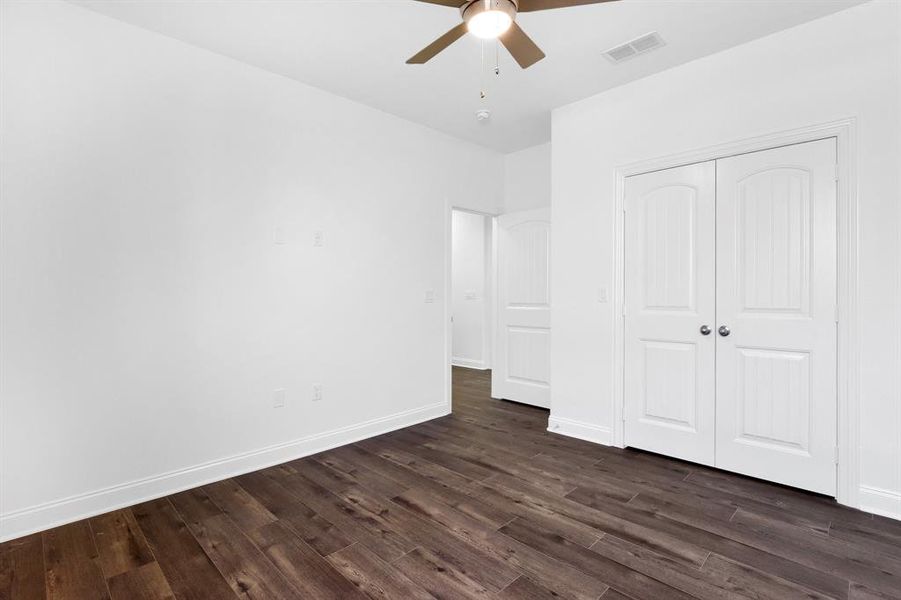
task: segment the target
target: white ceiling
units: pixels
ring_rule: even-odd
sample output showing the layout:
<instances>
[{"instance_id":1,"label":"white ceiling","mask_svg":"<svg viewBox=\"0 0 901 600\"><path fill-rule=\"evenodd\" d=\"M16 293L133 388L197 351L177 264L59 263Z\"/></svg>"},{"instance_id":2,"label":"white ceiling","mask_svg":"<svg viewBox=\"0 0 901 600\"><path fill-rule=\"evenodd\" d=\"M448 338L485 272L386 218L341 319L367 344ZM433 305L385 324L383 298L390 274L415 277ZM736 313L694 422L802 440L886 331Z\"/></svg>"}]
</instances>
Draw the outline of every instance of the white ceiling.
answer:
<instances>
[{"instance_id":1,"label":"white ceiling","mask_svg":"<svg viewBox=\"0 0 901 600\"><path fill-rule=\"evenodd\" d=\"M487 101L480 100L480 41L467 35L424 66L405 65L406 59L461 20L455 9L408 0L72 0L76 4L332 92L502 152L509 152L550 140L550 111L554 108L671 67L861 3L863 0L631 0L518 15L518 22L548 55L546 59L523 71L502 48L499 52L501 76L485 73L489 85ZM601 55L604 50L656 29L667 46L614 66ZM485 106L493 112L489 122L477 122L474 111ZM494 67L494 43L486 51Z\"/></svg>"}]
</instances>

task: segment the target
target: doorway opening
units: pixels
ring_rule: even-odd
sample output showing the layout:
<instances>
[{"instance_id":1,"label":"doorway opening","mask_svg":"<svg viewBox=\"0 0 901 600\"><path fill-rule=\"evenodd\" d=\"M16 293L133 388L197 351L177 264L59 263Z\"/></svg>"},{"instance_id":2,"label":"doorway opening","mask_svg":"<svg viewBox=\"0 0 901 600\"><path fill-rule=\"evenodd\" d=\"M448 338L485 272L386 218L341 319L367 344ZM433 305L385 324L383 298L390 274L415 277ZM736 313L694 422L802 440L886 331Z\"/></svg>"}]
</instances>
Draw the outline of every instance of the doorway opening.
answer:
<instances>
[{"instance_id":1,"label":"doorway opening","mask_svg":"<svg viewBox=\"0 0 901 600\"><path fill-rule=\"evenodd\" d=\"M452 381L459 377L490 381L493 358L494 248L494 216L467 210L453 208L451 216L451 267L449 308L450 312L451 349L450 356Z\"/></svg>"},{"instance_id":2,"label":"doorway opening","mask_svg":"<svg viewBox=\"0 0 901 600\"><path fill-rule=\"evenodd\" d=\"M451 214L448 279L448 382L449 396L453 395L455 373L490 382L490 397L522 403L546 409L550 408L550 209L534 209L493 216L453 207ZM452 396L448 407L454 407Z\"/></svg>"},{"instance_id":3,"label":"doorway opening","mask_svg":"<svg viewBox=\"0 0 901 600\"><path fill-rule=\"evenodd\" d=\"M493 216L453 208L452 214L451 265L451 302L452 342L451 362L453 366L481 370L490 370L492 361L492 228Z\"/></svg>"}]
</instances>

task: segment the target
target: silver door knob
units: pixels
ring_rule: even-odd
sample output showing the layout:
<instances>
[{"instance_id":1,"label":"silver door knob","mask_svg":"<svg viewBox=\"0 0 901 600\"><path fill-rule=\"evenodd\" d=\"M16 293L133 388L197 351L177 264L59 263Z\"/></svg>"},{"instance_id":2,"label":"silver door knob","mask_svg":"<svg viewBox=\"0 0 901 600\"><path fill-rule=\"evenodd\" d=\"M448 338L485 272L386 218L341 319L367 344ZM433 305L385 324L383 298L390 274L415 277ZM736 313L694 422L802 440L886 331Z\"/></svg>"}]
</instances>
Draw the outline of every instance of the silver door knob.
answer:
<instances>
[{"instance_id":1,"label":"silver door knob","mask_svg":"<svg viewBox=\"0 0 901 600\"><path fill-rule=\"evenodd\" d=\"M724 337L730 335L731 331L727 326L723 325L718 328L718 334Z\"/></svg>"},{"instance_id":2,"label":"silver door knob","mask_svg":"<svg viewBox=\"0 0 901 600\"><path fill-rule=\"evenodd\" d=\"M711 333L711 329L706 325L702 325L700 328L700 333L705 336L709 335Z\"/></svg>"}]
</instances>

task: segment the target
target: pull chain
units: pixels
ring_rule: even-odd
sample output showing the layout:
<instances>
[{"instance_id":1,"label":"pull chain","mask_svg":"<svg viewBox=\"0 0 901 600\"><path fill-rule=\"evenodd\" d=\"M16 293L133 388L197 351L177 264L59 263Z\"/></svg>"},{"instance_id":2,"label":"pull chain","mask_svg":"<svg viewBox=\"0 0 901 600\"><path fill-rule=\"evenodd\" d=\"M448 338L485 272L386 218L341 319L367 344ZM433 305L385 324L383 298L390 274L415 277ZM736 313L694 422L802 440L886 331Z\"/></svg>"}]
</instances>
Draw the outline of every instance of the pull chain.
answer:
<instances>
[{"instance_id":1,"label":"pull chain","mask_svg":"<svg viewBox=\"0 0 901 600\"><path fill-rule=\"evenodd\" d=\"M488 90L489 84L486 78L487 69L486 50L485 48L486 40L480 40L480 60L481 64L480 73L480 99L485 100L488 95ZM495 77L499 77L500 73L499 62L499 42L495 38L494 45L494 63L493 72Z\"/></svg>"},{"instance_id":2,"label":"pull chain","mask_svg":"<svg viewBox=\"0 0 901 600\"><path fill-rule=\"evenodd\" d=\"M499 68L499 41L495 38L495 63L494 72L495 76L499 76L500 73Z\"/></svg>"},{"instance_id":3,"label":"pull chain","mask_svg":"<svg viewBox=\"0 0 901 600\"><path fill-rule=\"evenodd\" d=\"M486 69L485 48L485 41L481 39L480 44L481 63L480 74L480 99L484 100L487 96L486 89L485 73Z\"/></svg>"}]
</instances>

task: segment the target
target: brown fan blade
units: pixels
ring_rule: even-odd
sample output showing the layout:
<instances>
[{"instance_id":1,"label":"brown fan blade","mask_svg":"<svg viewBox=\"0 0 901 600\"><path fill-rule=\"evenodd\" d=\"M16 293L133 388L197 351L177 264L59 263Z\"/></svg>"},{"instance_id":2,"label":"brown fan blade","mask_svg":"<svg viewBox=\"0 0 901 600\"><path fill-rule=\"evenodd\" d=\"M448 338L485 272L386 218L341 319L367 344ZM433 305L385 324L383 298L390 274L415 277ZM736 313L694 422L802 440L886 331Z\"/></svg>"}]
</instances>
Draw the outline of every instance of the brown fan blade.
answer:
<instances>
[{"instance_id":1,"label":"brown fan blade","mask_svg":"<svg viewBox=\"0 0 901 600\"><path fill-rule=\"evenodd\" d=\"M506 32L498 38L501 42L523 69L527 68L545 57L544 53L518 25L515 20Z\"/></svg>"},{"instance_id":2,"label":"brown fan blade","mask_svg":"<svg viewBox=\"0 0 901 600\"><path fill-rule=\"evenodd\" d=\"M453 28L406 61L407 64L423 64L445 49L465 34L467 30L466 24L462 22Z\"/></svg>"},{"instance_id":3,"label":"brown fan blade","mask_svg":"<svg viewBox=\"0 0 901 600\"><path fill-rule=\"evenodd\" d=\"M617 0L518 0L518 7L517 12L531 12L545 10L555 9L616 1Z\"/></svg>"},{"instance_id":4,"label":"brown fan blade","mask_svg":"<svg viewBox=\"0 0 901 600\"><path fill-rule=\"evenodd\" d=\"M460 8L468 0L417 0L417 1L425 3L440 5L455 8Z\"/></svg>"}]
</instances>

